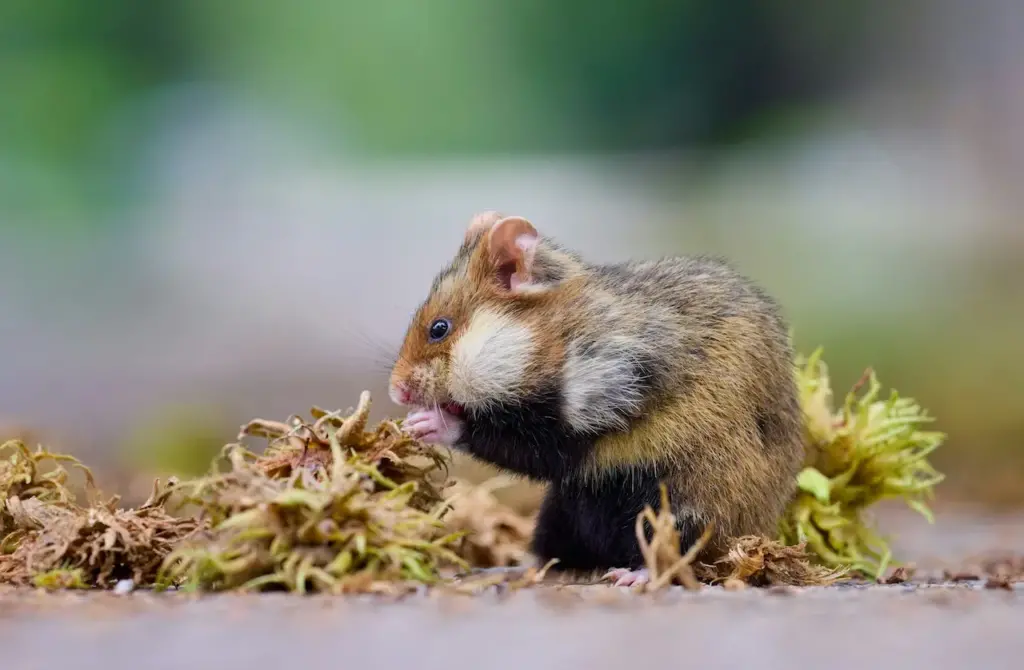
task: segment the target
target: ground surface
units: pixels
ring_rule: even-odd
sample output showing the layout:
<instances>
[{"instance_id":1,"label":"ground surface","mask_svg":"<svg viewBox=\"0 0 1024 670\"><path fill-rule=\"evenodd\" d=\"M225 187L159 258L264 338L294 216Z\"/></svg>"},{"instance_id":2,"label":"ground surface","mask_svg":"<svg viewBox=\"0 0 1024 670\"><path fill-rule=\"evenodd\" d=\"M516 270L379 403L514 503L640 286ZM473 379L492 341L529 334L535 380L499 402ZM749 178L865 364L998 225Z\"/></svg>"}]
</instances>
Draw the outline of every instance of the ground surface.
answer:
<instances>
[{"instance_id":1,"label":"ground surface","mask_svg":"<svg viewBox=\"0 0 1024 670\"><path fill-rule=\"evenodd\" d=\"M1024 583L1008 589L986 589L983 581L928 583L921 578L912 584L785 591L705 589L697 593L673 590L657 596L641 596L605 586L541 588L475 597L424 595L386 604L366 598L302 598L286 596L226 596L195 598L177 595L43 594L26 591L0 593L0 667L13 670L70 667L82 670L293 667L528 668L666 666L686 667L815 668L921 667L926 668L1018 668L1024 649ZM999 519L966 513L943 512L935 528L899 514L884 524L901 537L896 549L923 567L969 572L972 555L1000 552L1024 553L1024 516Z\"/></svg>"}]
</instances>

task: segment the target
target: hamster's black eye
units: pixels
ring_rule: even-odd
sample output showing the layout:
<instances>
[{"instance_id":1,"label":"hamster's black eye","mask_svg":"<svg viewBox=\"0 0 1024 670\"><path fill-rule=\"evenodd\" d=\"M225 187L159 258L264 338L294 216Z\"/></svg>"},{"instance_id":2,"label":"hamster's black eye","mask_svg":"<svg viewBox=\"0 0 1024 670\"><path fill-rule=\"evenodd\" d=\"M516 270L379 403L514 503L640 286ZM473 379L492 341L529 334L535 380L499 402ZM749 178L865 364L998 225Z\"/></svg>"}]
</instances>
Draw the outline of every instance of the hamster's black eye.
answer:
<instances>
[{"instance_id":1,"label":"hamster's black eye","mask_svg":"<svg viewBox=\"0 0 1024 670\"><path fill-rule=\"evenodd\" d=\"M428 330L429 338L432 342L437 342L442 340L449 334L451 327L450 320L441 318L434 321L431 324Z\"/></svg>"}]
</instances>

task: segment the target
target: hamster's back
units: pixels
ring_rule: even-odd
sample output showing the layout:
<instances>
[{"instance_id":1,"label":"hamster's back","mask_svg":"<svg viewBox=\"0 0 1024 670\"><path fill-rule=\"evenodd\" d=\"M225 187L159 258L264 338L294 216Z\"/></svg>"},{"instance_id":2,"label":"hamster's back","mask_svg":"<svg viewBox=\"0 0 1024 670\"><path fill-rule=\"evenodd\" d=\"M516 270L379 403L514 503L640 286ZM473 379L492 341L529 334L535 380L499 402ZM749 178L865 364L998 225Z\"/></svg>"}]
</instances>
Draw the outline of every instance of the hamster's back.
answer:
<instances>
[{"instance_id":1,"label":"hamster's back","mask_svg":"<svg viewBox=\"0 0 1024 670\"><path fill-rule=\"evenodd\" d=\"M802 423L788 329L777 302L751 280L720 259L697 256L596 266L593 271L602 292L631 317L626 325L637 340L646 340L643 350L652 354L649 365L661 382L659 398L642 424L651 435L649 448L635 438L602 445L608 463L617 460L626 463L638 452L686 464L686 489L676 489L681 499L716 521L724 534L770 532L793 488L804 453Z\"/></svg>"},{"instance_id":2,"label":"hamster's back","mask_svg":"<svg viewBox=\"0 0 1024 670\"><path fill-rule=\"evenodd\" d=\"M591 269L600 290L594 292L594 310L616 317L610 326L636 339L643 349L661 360L661 368L683 374L681 381L689 382L702 373L738 375L760 387L776 385L773 392L794 395L791 376L792 353L787 325L777 302L755 283L723 260L706 256L693 256L595 266Z\"/></svg>"},{"instance_id":3,"label":"hamster's back","mask_svg":"<svg viewBox=\"0 0 1024 670\"><path fill-rule=\"evenodd\" d=\"M760 320L786 335L786 328L777 303L755 283L722 259L708 256L670 257L649 261L637 261L593 267L605 290L631 300L654 305L670 306L688 320L696 320L707 326L713 325L715 321L730 317L740 317Z\"/></svg>"}]
</instances>

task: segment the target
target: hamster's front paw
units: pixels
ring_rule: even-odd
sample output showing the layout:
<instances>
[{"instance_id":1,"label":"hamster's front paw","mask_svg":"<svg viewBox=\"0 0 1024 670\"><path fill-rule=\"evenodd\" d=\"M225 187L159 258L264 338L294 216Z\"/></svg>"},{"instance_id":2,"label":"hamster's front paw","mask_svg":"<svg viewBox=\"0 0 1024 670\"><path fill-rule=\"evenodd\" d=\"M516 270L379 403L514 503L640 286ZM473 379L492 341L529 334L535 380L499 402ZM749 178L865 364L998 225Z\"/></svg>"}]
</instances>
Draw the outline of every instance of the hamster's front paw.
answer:
<instances>
[{"instance_id":1,"label":"hamster's front paw","mask_svg":"<svg viewBox=\"0 0 1024 670\"><path fill-rule=\"evenodd\" d=\"M404 429L413 436L429 444L438 444L446 446L453 446L463 434L464 424L462 420L450 413L440 409L434 408L414 411L409 413L403 425Z\"/></svg>"}]
</instances>

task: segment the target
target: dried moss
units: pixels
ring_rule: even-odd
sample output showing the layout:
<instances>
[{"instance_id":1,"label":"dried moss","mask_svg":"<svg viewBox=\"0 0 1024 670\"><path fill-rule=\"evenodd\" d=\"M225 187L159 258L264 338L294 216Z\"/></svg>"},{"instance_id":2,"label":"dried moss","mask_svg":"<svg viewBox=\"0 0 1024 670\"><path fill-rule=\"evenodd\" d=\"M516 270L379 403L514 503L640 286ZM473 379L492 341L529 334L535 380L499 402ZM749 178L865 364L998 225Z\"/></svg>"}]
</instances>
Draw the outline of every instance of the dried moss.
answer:
<instances>
[{"instance_id":1,"label":"dried moss","mask_svg":"<svg viewBox=\"0 0 1024 670\"><path fill-rule=\"evenodd\" d=\"M714 528L710 524L699 539L685 554L681 552L680 534L669 504L666 487L662 485L660 507L657 513L648 505L636 519L636 533L650 581L643 585L643 591L656 591L676 583L689 590L699 590L701 583L725 585L729 590L749 586L759 587L782 586L815 586L831 584L844 576L847 570L829 568L815 563L802 546L786 546L777 541L755 536L748 536L734 539L727 554L712 564L697 562L696 559L710 538ZM651 527L651 535L648 539L644 523Z\"/></svg>"},{"instance_id":2,"label":"dried moss","mask_svg":"<svg viewBox=\"0 0 1024 670\"><path fill-rule=\"evenodd\" d=\"M313 408L311 421L294 416L286 422L256 420L243 427L238 442L227 445L209 476L161 487L158 482L150 499L138 509L120 509L116 498L101 502L90 472L72 457L28 450L22 442L5 443L0 451L0 581L49 588L111 587L120 578L132 578L138 586L179 584L205 590L281 587L293 590L397 591L439 581L442 567L468 567L451 548L462 536L449 531L440 517L447 508L441 493L447 478L447 457L401 432L400 422L386 421L366 431L370 397L364 392L358 408L348 416ZM84 472L91 503L79 507L68 485L68 463ZM197 517L174 518L166 509L171 498L199 507ZM241 440L256 436L270 440L265 452L256 456Z\"/></svg>"},{"instance_id":3,"label":"dried moss","mask_svg":"<svg viewBox=\"0 0 1024 670\"><path fill-rule=\"evenodd\" d=\"M21 441L10 441L0 448L0 583L33 584L47 588L111 587L118 579L130 578L140 585L153 583L163 560L178 543L193 534L201 525L196 519L173 518L164 508L171 491L156 482L151 496L140 508L120 509L116 497L101 502L91 472L72 457L52 454L40 448L33 453ZM94 501L86 507L76 504L74 495L67 484L69 473L64 462L86 474L86 492Z\"/></svg>"},{"instance_id":4,"label":"dried moss","mask_svg":"<svg viewBox=\"0 0 1024 670\"><path fill-rule=\"evenodd\" d=\"M313 408L314 422L295 416L285 423L257 420L244 427L238 440L257 435L271 441L263 455L258 456L238 442L224 448L229 469L178 486L188 501L199 506L212 531L200 541L177 549L165 562L162 581L204 590L283 588L290 591L368 592L398 592L439 581L442 567L467 565L449 548L460 536L447 533L440 517L445 505L432 476L445 473L446 459L401 431L399 423L385 420L372 431L365 430L370 403L369 393L363 393L359 407L347 417Z\"/></svg>"},{"instance_id":5,"label":"dried moss","mask_svg":"<svg viewBox=\"0 0 1024 670\"><path fill-rule=\"evenodd\" d=\"M926 503L943 477L926 459L946 439L944 433L921 430L932 418L911 398L902 398L893 390L887 399L880 399L881 387L874 372L870 369L847 396L842 407L834 411L828 372L818 349L811 357L797 359L798 377L810 449L808 464L798 477L798 491L780 524L782 542L791 545L805 543L819 561L831 567L847 566L874 579L884 573L892 558L888 543L874 530L865 512L881 499L900 499L931 522L932 517Z\"/></svg>"},{"instance_id":6,"label":"dried moss","mask_svg":"<svg viewBox=\"0 0 1024 670\"><path fill-rule=\"evenodd\" d=\"M456 551L471 565L478 568L511 567L523 565L530 560L529 546L536 519L535 515L526 516L501 503L493 494L494 490L509 483L505 477L496 477L488 481L475 485L456 480L449 489L450 494L447 500L449 511L442 517L446 526L451 532L464 533Z\"/></svg>"},{"instance_id":7,"label":"dried moss","mask_svg":"<svg viewBox=\"0 0 1024 670\"><path fill-rule=\"evenodd\" d=\"M87 486L96 487L91 471L73 457L49 452L40 447L33 451L21 440L15 439L0 444L0 538L16 529L7 502L12 499L24 501L33 499L45 504L64 504L74 502L75 496L68 483L70 473L65 464L85 475ZM0 540L0 554L5 543Z\"/></svg>"},{"instance_id":8,"label":"dried moss","mask_svg":"<svg viewBox=\"0 0 1024 670\"><path fill-rule=\"evenodd\" d=\"M831 568L818 564L803 545L787 546L778 541L758 536L746 536L734 540L727 554L711 565L702 564L696 572L702 580L712 583L740 582L754 587L787 586L822 586L831 584L843 578L849 570L843 568Z\"/></svg>"},{"instance_id":9,"label":"dried moss","mask_svg":"<svg viewBox=\"0 0 1024 670\"><path fill-rule=\"evenodd\" d=\"M255 420L243 427L236 442L226 446L209 475L163 487L157 481L150 499L138 509L119 509L117 498L99 503L90 471L72 457L29 449L19 440L0 444L0 581L51 588L109 587L119 578L130 577L140 586L174 584L204 590L281 588L298 592L403 592L423 584L440 584L445 568L508 567L526 564L535 520L503 505L492 495L494 481L475 487L447 480L448 456L402 433L400 421L384 421L368 431L369 394L364 392L356 409L346 414L313 408L309 420L295 415L284 422ZM684 554L664 488L659 512L647 507L636 520L636 534L651 577L647 591L674 584L697 589L702 581L737 587L827 584L843 577L847 568L877 577L889 562L888 548L867 523L864 513L879 500L897 497L930 518L926 501L942 476L927 463L927 455L941 444L944 435L919 429L930 418L909 398L878 399L880 387L870 370L838 411L833 410L827 372L818 352L797 362L810 451L808 465L797 480L799 490L781 523L781 541L750 537L736 539L729 553L711 566L694 561L713 529ZM533 569L524 577L478 576L458 582L473 591L496 581L517 587L535 583L545 571ZM71 469L82 471L92 502L78 506L68 484ZM174 518L166 508L173 497L198 508L197 517ZM250 438L266 439L266 449L259 455L244 444Z\"/></svg>"}]
</instances>

